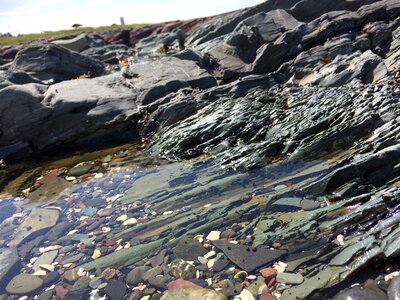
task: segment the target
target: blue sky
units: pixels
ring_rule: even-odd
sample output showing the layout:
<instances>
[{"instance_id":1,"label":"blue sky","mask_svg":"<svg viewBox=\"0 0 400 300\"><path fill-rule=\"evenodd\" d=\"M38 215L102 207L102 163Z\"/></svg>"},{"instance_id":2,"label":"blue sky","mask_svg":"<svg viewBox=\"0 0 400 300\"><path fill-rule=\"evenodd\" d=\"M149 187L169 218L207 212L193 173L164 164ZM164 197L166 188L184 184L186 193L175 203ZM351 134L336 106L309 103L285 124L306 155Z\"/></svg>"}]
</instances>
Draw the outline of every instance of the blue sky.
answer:
<instances>
[{"instance_id":1,"label":"blue sky","mask_svg":"<svg viewBox=\"0 0 400 300\"><path fill-rule=\"evenodd\" d=\"M217 14L262 3L263 0L13 0L12 0L0 0L0 33L9 32L13 34L39 32L47 30L53 30L66 29L70 28L72 24L77 23L87 26L94 26L109 25L115 23L119 23L119 18L123 16L126 24L133 23L158 22L173 20L182 20Z\"/></svg>"}]
</instances>

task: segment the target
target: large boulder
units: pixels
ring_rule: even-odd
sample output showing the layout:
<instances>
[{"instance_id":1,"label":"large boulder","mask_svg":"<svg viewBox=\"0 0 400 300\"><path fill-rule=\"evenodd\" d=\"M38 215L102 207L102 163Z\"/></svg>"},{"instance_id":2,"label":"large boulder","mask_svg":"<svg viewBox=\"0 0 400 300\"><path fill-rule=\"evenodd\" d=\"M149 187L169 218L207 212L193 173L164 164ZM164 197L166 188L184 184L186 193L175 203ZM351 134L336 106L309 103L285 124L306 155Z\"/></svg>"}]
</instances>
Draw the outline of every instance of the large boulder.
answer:
<instances>
[{"instance_id":1,"label":"large boulder","mask_svg":"<svg viewBox=\"0 0 400 300\"><path fill-rule=\"evenodd\" d=\"M149 105L165 96L183 89L205 89L217 85L216 81L206 70L199 67L195 61L183 60L173 57L168 57L157 61L129 66L122 71L122 75L117 73L90 79L82 79L70 80L54 84L49 87L37 84L13 85L0 90L0 121L0 158L15 159L24 157L66 144L89 143L115 139L137 137L139 133L138 121L142 117L142 113L139 109L141 105ZM187 105L177 105L174 110L165 110L164 118L171 122L178 119L173 112L184 110L186 115L193 112L197 107L191 103Z\"/></svg>"},{"instance_id":2,"label":"large boulder","mask_svg":"<svg viewBox=\"0 0 400 300\"><path fill-rule=\"evenodd\" d=\"M209 74L206 70L199 67L194 61L186 60L182 60L175 57L166 57L159 60L143 64L135 64L125 68L122 72L123 76L126 77L139 93L138 100L140 104L145 105L149 104L173 92L175 92L183 88L194 88L205 89L215 86L217 83L214 77Z\"/></svg>"},{"instance_id":3,"label":"large boulder","mask_svg":"<svg viewBox=\"0 0 400 300\"><path fill-rule=\"evenodd\" d=\"M43 44L45 45L40 45L28 47L20 51L15 58L10 70L15 71L24 71L41 80L53 80L57 82L79 77L80 75L87 74L98 75L104 73L104 64L97 60L88 57L54 44Z\"/></svg>"},{"instance_id":4,"label":"large boulder","mask_svg":"<svg viewBox=\"0 0 400 300\"><path fill-rule=\"evenodd\" d=\"M98 37L96 37L90 36L84 33L70 39L61 39L50 42L52 43L61 46L62 46L72 51L80 52L86 49L93 47L99 47L105 45L104 41Z\"/></svg>"}]
</instances>

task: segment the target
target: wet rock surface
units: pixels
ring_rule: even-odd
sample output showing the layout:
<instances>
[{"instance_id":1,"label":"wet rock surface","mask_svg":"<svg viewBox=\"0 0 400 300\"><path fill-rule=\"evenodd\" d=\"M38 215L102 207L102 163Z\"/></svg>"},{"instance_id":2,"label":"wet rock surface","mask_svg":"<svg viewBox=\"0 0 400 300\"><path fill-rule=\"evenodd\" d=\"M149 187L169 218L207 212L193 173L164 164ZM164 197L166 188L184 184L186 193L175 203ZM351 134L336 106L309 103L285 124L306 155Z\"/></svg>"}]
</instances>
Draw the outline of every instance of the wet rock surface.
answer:
<instances>
[{"instance_id":1,"label":"wet rock surface","mask_svg":"<svg viewBox=\"0 0 400 300\"><path fill-rule=\"evenodd\" d=\"M399 4L395 1L288 1L271 1L217 18L186 35L186 45L176 35L162 33L140 41L137 54L123 46L91 44L83 37L61 42L70 47L92 47L79 54L57 45L29 46L18 54L10 70L1 74L4 84L0 88L0 144L2 185L9 194L0 200L0 294L42 298L81 299L290 299L398 299L400 234L399 225L400 176L399 109ZM71 157L44 160L43 165L27 168L28 163L11 164L23 158L55 152L66 146L81 149ZM124 146L94 154L82 146L142 137L145 144L136 147ZM112 42L132 38L129 31L116 33ZM85 73L106 65L106 75ZM74 64L59 64L61 58L74 59ZM30 61L37 54L47 65ZM151 56L146 58L140 55L140 49ZM36 202L25 203L25 197Z\"/></svg>"}]
</instances>

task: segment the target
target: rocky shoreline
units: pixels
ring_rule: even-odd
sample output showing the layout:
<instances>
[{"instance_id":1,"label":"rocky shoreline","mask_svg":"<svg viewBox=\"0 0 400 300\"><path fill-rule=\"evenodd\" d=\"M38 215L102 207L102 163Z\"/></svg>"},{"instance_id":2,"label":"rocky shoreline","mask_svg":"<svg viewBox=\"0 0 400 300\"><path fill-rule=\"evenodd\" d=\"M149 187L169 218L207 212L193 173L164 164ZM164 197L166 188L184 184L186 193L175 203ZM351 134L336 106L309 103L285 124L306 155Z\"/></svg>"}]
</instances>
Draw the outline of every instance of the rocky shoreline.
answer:
<instances>
[{"instance_id":1,"label":"rocky shoreline","mask_svg":"<svg viewBox=\"0 0 400 300\"><path fill-rule=\"evenodd\" d=\"M0 93L0 156L3 160L1 185L17 187L0 201L0 298L7 299L242 299L294 299L400 299L399 253L400 147L399 120L400 110L400 1L390 0L381 1L269 0L257 6L213 18L185 33L172 26L168 32L153 32L132 44L107 42L93 35L83 35L55 43L35 44L20 50L11 63L2 67ZM58 164L53 162L24 174L23 168L6 169L16 163L52 152L127 141L140 141L140 147L124 146ZM25 199L44 201L26 203ZM13 183L10 174L18 179Z\"/></svg>"}]
</instances>

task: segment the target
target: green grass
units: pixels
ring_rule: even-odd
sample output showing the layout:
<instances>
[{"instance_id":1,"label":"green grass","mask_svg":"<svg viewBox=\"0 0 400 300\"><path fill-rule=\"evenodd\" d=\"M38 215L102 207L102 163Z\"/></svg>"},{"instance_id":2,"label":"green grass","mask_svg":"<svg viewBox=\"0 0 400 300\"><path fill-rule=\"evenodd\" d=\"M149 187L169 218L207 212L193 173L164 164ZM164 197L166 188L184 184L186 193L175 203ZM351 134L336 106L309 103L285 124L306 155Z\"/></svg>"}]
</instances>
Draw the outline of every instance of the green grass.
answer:
<instances>
[{"instance_id":1,"label":"green grass","mask_svg":"<svg viewBox=\"0 0 400 300\"><path fill-rule=\"evenodd\" d=\"M16 36L4 36L0 37L0 45L9 45L27 42L39 39L45 38L65 35L86 32L101 32L113 29L122 28L129 28L147 25L149 24L128 24L126 25L115 25L95 27L96 28L90 27L84 27L76 29L72 29L55 31L48 31L40 33L24 34Z\"/></svg>"}]
</instances>

